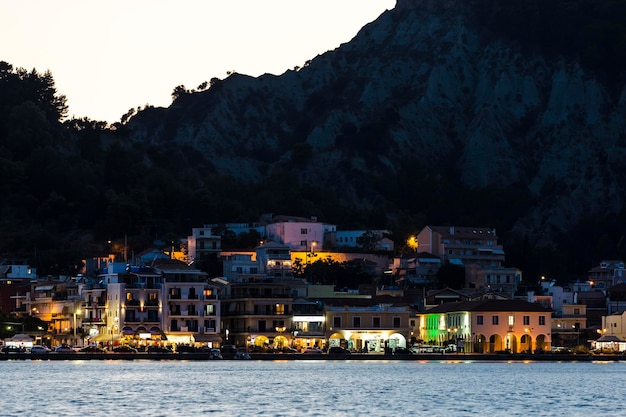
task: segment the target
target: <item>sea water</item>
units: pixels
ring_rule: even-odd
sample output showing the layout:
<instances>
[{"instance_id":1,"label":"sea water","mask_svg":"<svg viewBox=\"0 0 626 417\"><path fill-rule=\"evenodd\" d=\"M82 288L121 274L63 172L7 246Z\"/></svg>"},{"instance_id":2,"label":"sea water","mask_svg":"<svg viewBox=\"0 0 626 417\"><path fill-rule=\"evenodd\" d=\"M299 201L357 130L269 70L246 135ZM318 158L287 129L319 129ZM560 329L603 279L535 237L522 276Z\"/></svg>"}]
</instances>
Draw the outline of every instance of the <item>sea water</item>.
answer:
<instances>
[{"instance_id":1,"label":"sea water","mask_svg":"<svg viewBox=\"0 0 626 417\"><path fill-rule=\"evenodd\" d=\"M38 360L12 360L0 362L0 374L3 380L0 401L0 415L5 416L350 416L556 416L625 415L626 382L626 362L502 362L451 360L427 361L287 360L283 361L85 360L52 361Z\"/></svg>"}]
</instances>

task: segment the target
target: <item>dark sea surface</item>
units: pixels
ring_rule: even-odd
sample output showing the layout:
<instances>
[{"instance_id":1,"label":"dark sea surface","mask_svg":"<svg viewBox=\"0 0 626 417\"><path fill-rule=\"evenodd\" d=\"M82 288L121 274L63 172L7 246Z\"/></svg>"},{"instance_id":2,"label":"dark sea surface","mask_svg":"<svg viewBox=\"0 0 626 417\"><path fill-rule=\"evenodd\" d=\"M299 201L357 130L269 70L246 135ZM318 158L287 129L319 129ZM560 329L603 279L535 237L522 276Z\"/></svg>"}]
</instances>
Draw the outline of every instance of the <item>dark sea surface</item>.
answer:
<instances>
[{"instance_id":1,"label":"dark sea surface","mask_svg":"<svg viewBox=\"0 0 626 417\"><path fill-rule=\"evenodd\" d=\"M3 377L0 416L386 416L626 416L626 362L565 362L432 360L428 361L288 360L282 361L88 360L49 361L31 360L10 360L0 362L0 373Z\"/></svg>"}]
</instances>

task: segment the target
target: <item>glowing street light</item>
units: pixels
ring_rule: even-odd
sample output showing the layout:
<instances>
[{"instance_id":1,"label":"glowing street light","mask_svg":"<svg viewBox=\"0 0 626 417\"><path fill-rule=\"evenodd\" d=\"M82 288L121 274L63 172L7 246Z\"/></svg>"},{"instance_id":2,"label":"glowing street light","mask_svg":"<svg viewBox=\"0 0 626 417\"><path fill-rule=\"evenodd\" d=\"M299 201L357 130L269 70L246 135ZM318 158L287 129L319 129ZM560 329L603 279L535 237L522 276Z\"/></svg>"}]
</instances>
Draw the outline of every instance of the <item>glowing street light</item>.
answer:
<instances>
[{"instance_id":1,"label":"glowing street light","mask_svg":"<svg viewBox=\"0 0 626 417\"><path fill-rule=\"evenodd\" d=\"M81 313L80 307L77 311L76 306L75 307L73 315L73 322L74 342L74 346L78 345L77 344L77 315L80 315Z\"/></svg>"}]
</instances>

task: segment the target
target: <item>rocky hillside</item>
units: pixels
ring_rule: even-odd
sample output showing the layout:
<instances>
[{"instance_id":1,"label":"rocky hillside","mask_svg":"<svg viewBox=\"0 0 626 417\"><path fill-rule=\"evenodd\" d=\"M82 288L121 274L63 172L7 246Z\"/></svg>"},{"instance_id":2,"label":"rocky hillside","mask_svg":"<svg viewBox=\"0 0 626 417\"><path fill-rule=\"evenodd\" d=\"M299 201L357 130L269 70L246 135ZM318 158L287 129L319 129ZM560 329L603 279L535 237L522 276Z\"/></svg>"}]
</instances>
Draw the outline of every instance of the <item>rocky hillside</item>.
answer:
<instances>
[{"instance_id":1,"label":"rocky hillside","mask_svg":"<svg viewBox=\"0 0 626 417\"><path fill-rule=\"evenodd\" d=\"M436 0L399 0L397 6L363 28L353 40L306 63L303 67L277 76L267 75L256 78L236 74L215 83L205 92L181 95L169 109L156 109L137 115L129 125L133 142L186 145L200 152L217 172L256 183L274 173L297 176L302 183L311 182L357 205L376 206L425 213L433 200L440 206L443 192L449 205L465 204L429 221L455 223L473 217L487 193L500 192L508 201L500 201L498 209L506 219L512 211L520 214L508 228L516 238L528 241L530 245L555 246L555 237L570 233L575 226L594 216L617 215L623 210L626 95L622 85L609 84L596 68L586 67L577 54L556 51L506 36L481 21L480 14L493 7L488 1ZM467 189L477 191L474 200L466 197Z\"/></svg>"}]
</instances>

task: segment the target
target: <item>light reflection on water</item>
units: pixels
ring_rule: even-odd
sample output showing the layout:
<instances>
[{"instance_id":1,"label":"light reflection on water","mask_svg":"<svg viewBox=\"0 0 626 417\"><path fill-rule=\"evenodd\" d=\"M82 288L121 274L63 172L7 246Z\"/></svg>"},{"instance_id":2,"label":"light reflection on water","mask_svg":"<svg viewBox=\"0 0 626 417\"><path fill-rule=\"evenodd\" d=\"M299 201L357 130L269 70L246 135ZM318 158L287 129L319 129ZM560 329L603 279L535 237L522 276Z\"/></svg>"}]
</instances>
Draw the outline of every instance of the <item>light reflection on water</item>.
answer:
<instances>
[{"instance_id":1,"label":"light reflection on water","mask_svg":"<svg viewBox=\"0 0 626 417\"><path fill-rule=\"evenodd\" d=\"M418 415L429 416L526 416L530 414L562 416L617 415L622 409L622 399L626 397L626 386L623 382L626 363L556 362L486 362L454 360L413 361L209 361L77 361L0 361L0 373L3 377L0 416L44 415L63 416L91 415L162 416L251 416L353 416L357 415L380 416Z\"/></svg>"}]
</instances>

